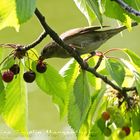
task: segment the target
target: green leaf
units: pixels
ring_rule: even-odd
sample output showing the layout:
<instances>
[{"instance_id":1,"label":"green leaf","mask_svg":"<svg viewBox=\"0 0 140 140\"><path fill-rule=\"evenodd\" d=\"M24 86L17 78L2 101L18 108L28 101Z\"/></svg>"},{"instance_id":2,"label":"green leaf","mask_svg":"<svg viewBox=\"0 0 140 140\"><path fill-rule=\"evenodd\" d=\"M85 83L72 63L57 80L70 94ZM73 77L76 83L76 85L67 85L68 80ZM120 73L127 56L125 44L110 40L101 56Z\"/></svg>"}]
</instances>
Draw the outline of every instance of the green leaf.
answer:
<instances>
[{"instance_id":1,"label":"green leaf","mask_svg":"<svg viewBox=\"0 0 140 140\"><path fill-rule=\"evenodd\" d=\"M96 122L94 125L92 125L90 132L90 136L89 140L104 140L104 136L102 132L98 126Z\"/></svg>"},{"instance_id":2,"label":"green leaf","mask_svg":"<svg viewBox=\"0 0 140 140\"><path fill-rule=\"evenodd\" d=\"M8 126L16 130L16 131L21 133L22 135L27 136L27 111L27 96L26 85L23 79L23 75L24 71L22 63L20 65L20 72L15 78L12 82L8 83L5 90L6 95L5 100L5 105L2 114L2 116Z\"/></svg>"},{"instance_id":3,"label":"green leaf","mask_svg":"<svg viewBox=\"0 0 140 140\"><path fill-rule=\"evenodd\" d=\"M97 124L101 131L104 132L106 125L104 120L100 117L97 121Z\"/></svg>"},{"instance_id":4,"label":"green leaf","mask_svg":"<svg viewBox=\"0 0 140 140\"><path fill-rule=\"evenodd\" d=\"M88 80L90 84L91 88L92 86L92 91L93 93L100 89L101 87L101 79L94 77L96 76L91 73L89 71L87 74ZM99 57L94 56L93 58L89 59L88 64L92 67L94 67L96 65L99 58ZM103 62L98 69L99 73L101 71L103 67L102 68L103 64Z\"/></svg>"},{"instance_id":5,"label":"green leaf","mask_svg":"<svg viewBox=\"0 0 140 140\"><path fill-rule=\"evenodd\" d=\"M132 120L132 124L133 132L134 133L140 130L140 124L139 126L140 122L140 109L139 107L136 111L136 109L131 112L132 118L131 116Z\"/></svg>"},{"instance_id":6,"label":"green leaf","mask_svg":"<svg viewBox=\"0 0 140 140\"><path fill-rule=\"evenodd\" d=\"M136 72L134 72L135 80L136 87L139 94L140 96L140 73Z\"/></svg>"},{"instance_id":7,"label":"green leaf","mask_svg":"<svg viewBox=\"0 0 140 140\"><path fill-rule=\"evenodd\" d=\"M8 70L15 62L15 60L13 56L11 56L7 58L6 61L5 60L1 67L1 70Z\"/></svg>"},{"instance_id":8,"label":"green leaf","mask_svg":"<svg viewBox=\"0 0 140 140\"><path fill-rule=\"evenodd\" d=\"M32 68L32 62L34 61L38 61L39 58L38 53L33 47L32 49L28 50L27 55L26 53L27 56L25 60L25 66L28 68Z\"/></svg>"},{"instance_id":9,"label":"green leaf","mask_svg":"<svg viewBox=\"0 0 140 140\"><path fill-rule=\"evenodd\" d=\"M3 57L4 53L3 55L4 51L3 53L3 49L0 45L0 63L2 61Z\"/></svg>"},{"instance_id":10,"label":"green leaf","mask_svg":"<svg viewBox=\"0 0 140 140\"><path fill-rule=\"evenodd\" d=\"M94 92L94 97L92 101L92 104L89 111L88 116L88 120L89 124L91 124L93 120L95 122L97 119L99 115L100 115L102 110L101 109L104 104L105 103L103 99L105 91L105 88L101 88L100 90L95 93Z\"/></svg>"},{"instance_id":11,"label":"green leaf","mask_svg":"<svg viewBox=\"0 0 140 140\"><path fill-rule=\"evenodd\" d=\"M81 126L84 122L86 118L90 105L91 101L90 97L90 93L87 79L85 71L81 71L81 72L77 78L74 85L74 89L72 94L70 96L69 110L68 115L68 121L70 125L74 130L79 131L79 130Z\"/></svg>"},{"instance_id":12,"label":"green leaf","mask_svg":"<svg viewBox=\"0 0 140 140\"><path fill-rule=\"evenodd\" d=\"M138 72L137 71L133 65L128 61L123 59L121 59L121 60L125 65L132 73L133 74L135 79L135 83L134 83L136 87L139 94L140 96L140 73Z\"/></svg>"},{"instance_id":13,"label":"green leaf","mask_svg":"<svg viewBox=\"0 0 140 140\"><path fill-rule=\"evenodd\" d=\"M98 0L93 0L95 1L91 0L87 0L87 3L90 8L94 13L102 25L102 17L99 6Z\"/></svg>"},{"instance_id":14,"label":"green leaf","mask_svg":"<svg viewBox=\"0 0 140 140\"><path fill-rule=\"evenodd\" d=\"M116 60L114 59L115 60L111 59L106 59L106 67L109 73L113 80L115 80L118 85L121 86L124 80L125 74L124 66Z\"/></svg>"},{"instance_id":15,"label":"green leaf","mask_svg":"<svg viewBox=\"0 0 140 140\"><path fill-rule=\"evenodd\" d=\"M27 21L27 20L31 18L34 13L36 6L36 0L21 0L23 1L19 0L16 0L16 11L19 23L20 24L21 24Z\"/></svg>"},{"instance_id":16,"label":"green leaf","mask_svg":"<svg viewBox=\"0 0 140 140\"><path fill-rule=\"evenodd\" d=\"M76 79L79 74L79 72L80 68L78 63L73 59L71 59L68 63L64 65L64 66L59 72L64 78L68 87L70 88L74 86L73 85Z\"/></svg>"},{"instance_id":17,"label":"green leaf","mask_svg":"<svg viewBox=\"0 0 140 140\"><path fill-rule=\"evenodd\" d=\"M89 125L86 119L85 120L84 122L81 126L78 134L78 138L76 139L81 140L89 140L90 132L89 134L90 130L88 129L90 129Z\"/></svg>"},{"instance_id":18,"label":"green leaf","mask_svg":"<svg viewBox=\"0 0 140 140\"><path fill-rule=\"evenodd\" d=\"M60 116L62 117L66 114L67 110L68 102L68 95L69 95L66 84L64 79L54 68L49 65L47 65L47 69L45 73L38 73L36 70L36 63L34 60L32 67L33 65L33 69L36 73L36 82L39 88L43 90L46 93L52 96L53 102L57 104L59 106L60 112Z\"/></svg>"},{"instance_id":19,"label":"green leaf","mask_svg":"<svg viewBox=\"0 0 140 140\"><path fill-rule=\"evenodd\" d=\"M0 115L2 113L5 103L5 88L2 80L2 76L0 72Z\"/></svg>"},{"instance_id":20,"label":"green leaf","mask_svg":"<svg viewBox=\"0 0 140 140\"><path fill-rule=\"evenodd\" d=\"M105 3L105 13L104 13L107 17L114 18L120 21L126 25L130 25L131 21L129 17L123 9L115 2L110 0L106 0Z\"/></svg>"},{"instance_id":21,"label":"green leaf","mask_svg":"<svg viewBox=\"0 0 140 140\"><path fill-rule=\"evenodd\" d=\"M25 22L33 15L35 8L35 4L36 0L15 0L17 1L13 0L0 0L0 29L2 29L6 27L14 27L18 32L20 25L21 24Z\"/></svg>"},{"instance_id":22,"label":"green leaf","mask_svg":"<svg viewBox=\"0 0 140 140\"><path fill-rule=\"evenodd\" d=\"M131 62L132 62L139 67L140 67L140 58L137 54L132 51L128 49L123 49L123 50L128 56Z\"/></svg>"},{"instance_id":23,"label":"green leaf","mask_svg":"<svg viewBox=\"0 0 140 140\"><path fill-rule=\"evenodd\" d=\"M88 22L90 26L95 18L95 14L96 15L100 22L101 24L102 22L102 17L99 9L99 5L97 1L85 0L74 0L75 3L81 12L84 14L88 21Z\"/></svg>"}]
</instances>

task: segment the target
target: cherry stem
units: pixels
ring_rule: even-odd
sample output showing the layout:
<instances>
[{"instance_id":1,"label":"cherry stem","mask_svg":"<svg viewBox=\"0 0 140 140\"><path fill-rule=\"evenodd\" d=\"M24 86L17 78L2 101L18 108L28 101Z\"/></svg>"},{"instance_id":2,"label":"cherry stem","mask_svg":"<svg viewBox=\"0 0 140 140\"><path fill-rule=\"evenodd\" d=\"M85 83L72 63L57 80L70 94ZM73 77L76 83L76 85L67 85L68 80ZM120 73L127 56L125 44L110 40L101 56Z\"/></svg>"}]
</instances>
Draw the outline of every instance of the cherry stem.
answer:
<instances>
[{"instance_id":1,"label":"cherry stem","mask_svg":"<svg viewBox=\"0 0 140 140\"><path fill-rule=\"evenodd\" d=\"M120 48L114 48L110 49L107 51L103 53L105 55L110 52L115 51L122 51L122 49Z\"/></svg>"},{"instance_id":2,"label":"cherry stem","mask_svg":"<svg viewBox=\"0 0 140 140\"><path fill-rule=\"evenodd\" d=\"M15 44L11 44L7 43L9 44L0 44L1 47L11 48L16 49L17 48Z\"/></svg>"},{"instance_id":3,"label":"cherry stem","mask_svg":"<svg viewBox=\"0 0 140 140\"><path fill-rule=\"evenodd\" d=\"M1 61L0 66L12 55L15 53L13 51Z\"/></svg>"}]
</instances>

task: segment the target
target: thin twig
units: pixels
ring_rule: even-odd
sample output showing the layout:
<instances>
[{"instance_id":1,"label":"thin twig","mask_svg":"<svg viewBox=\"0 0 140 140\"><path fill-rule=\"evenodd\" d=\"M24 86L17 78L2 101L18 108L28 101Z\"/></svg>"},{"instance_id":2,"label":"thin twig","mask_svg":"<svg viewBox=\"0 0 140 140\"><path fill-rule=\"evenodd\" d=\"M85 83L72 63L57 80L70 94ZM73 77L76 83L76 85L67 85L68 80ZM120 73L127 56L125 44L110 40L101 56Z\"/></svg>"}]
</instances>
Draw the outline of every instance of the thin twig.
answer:
<instances>
[{"instance_id":1,"label":"thin twig","mask_svg":"<svg viewBox=\"0 0 140 140\"><path fill-rule=\"evenodd\" d=\"M99 56L99 57L98 61L94 67L94 68L96 71L99 67L103 59L103 55Z\"/></svg>"},{"instance_id":2,"label":"thin twig","mask_svg":"<svg viewBox=\"0 0 140 140\"><path fill-rule=\"evenodd\" d=\"M131 14L135 15L136 16L140 16L140 12L131 7L123 1L121 0L111 0L117 3L125 10Z\"/></svg>"},{"instance_id":3,"label":"thin twig","mask_svg":"<svg viewBox=\"0 0 140 140\"><path fill-rule=\"evenodd\" d=\"M42 42L43 39L47 36L47 32L45 30L34 42L26 46L25 49L26 51L31 49L32 48L33 48L41 42Z\"/></svg>"},{"instance_id":4,"label":"thin twig","mask_svg":"<svg viewBox=\"0 0 140 140\"><path fill-rule=\"evenodd\" d=\"M88 66L87 62L83 61L83 60L77 52L71 47L70 47L63 42L59 37L56 32L52 30L46 22L45 18L37 8L35 11L35 13L38 19L45 31L49 34L52 39L62 47L68 51L75 59L80 65L82 69L83 69L90 72L96 76L97 77L101 79L106 83L108 84L115 89L121 92L121 88L116 85L112 82L105 76L102 75L97 72L96 71L95 69Z\"/></svg>"},{"instance_id":5,"label":"thin twig","mask_svg":"<svg viewBox=\"0 0 140 140\"><path fill-rule=\"evenodd\" d=\"M47 33L48 33L53 40L62 47L66 50L71 54L72 54L72 55L78 62L83 69L87 66L84 65L87 63L83 63L83 60L77 52L76 50L71 47L70 47L63 42L59 37L56 32L52 30L46 22L45 18L37 8L36 7L35 14L37 17L42 26L46 32Z\"/></svg>"}]
</instances>

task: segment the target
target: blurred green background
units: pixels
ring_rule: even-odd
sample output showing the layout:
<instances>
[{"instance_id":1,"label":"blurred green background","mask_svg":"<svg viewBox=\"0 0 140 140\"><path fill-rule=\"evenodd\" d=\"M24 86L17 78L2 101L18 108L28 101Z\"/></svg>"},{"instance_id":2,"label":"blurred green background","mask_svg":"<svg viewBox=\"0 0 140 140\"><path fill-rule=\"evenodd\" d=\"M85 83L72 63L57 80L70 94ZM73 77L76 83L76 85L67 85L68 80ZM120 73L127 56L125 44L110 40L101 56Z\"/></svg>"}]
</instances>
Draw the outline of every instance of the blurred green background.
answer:
<instances>
[{"instance_id":1,"label":"blurred green background","mask_svg":"<svg viewBox=\"0 0 140 140\"><path fill-rule=\"evenodd\" d=\"M28 122L29 124L29 128L30 140L60 140L64 139L69 140L75 140L75 136L70 127L68 126L66 118L60 120L58 111L56 106L52 102L51 97L44 93L40 90L38 88L35 84L28 84L28 98L29 118ZM60 1L52 0L48 0L42 1L37 0L37 5L40 10L44 14L49 25L59 34L69 29L78 27L89 26L84 16L80 12L77 8L72 0L58 0ZM36 17L34 15L28 22L23 24L20 29L18 33L12 28L7 28L0 31L0 43L13 43L26 44L30 43L35 40L42 31L42 29ZM139 37L140 33L139 27L135 27L131 32L125 31L123 33L123 37L119 34L111 39L100 48L100 50L104 51L110 48L128 48L139 54L140 41ZM0 140L24 140L24 138L15 134L12 130L5 125L1 118L0 125ZM58 59L53 58L46 61L59 70L69 59ZM110 19L105 18L104 25L109 25L113 27L117 25L117 22ZM50 39L48 36L43 42L36 47L39 53L41 49ZM99 25L99 21L95 21L94 25ZM120 51L117 55L121 56ZM4 134L1 132L7 132Z\"/></svg>"}]
</instances>

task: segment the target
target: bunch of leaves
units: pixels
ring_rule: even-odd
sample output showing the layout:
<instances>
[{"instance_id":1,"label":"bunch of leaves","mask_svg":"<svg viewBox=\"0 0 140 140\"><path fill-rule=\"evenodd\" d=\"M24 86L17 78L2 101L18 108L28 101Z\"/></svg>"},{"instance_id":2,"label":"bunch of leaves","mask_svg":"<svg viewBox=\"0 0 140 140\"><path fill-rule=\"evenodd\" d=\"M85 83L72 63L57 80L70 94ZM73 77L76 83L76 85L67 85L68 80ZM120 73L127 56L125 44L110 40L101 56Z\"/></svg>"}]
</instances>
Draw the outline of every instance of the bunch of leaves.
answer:
<instances>
[{"instance_id":1,"label":"bunch of leaves","mask_svg":"<svg viewBox=\"0 0 140 140\"><path fill-rule=\"evenodd\" d=\"M121 22L129 28L131 27L131 21L132 19L138 22L140 21L140 18L133 15L127 12L119 5L114 1L110 0L73 0L78 8L85 16L90 26L96 18L97 18L102 26L103 22L103 16L104 16L115 19ZM0 29L2 29L6 27L13 27L18 31L21 24L27 21L32 17L36 7L36 0L29 0L31 1L26 0L22 1L18 0L17 1L13 0L9 0L5 1L6 0L1 0L0 3ZM138 0L134 0L133 2L130 0L126 0L125 2L131 7L137 10L139 10L140 8L140 1Z\"/></svg>"},{"instance_id":2,"label":"bunch of leaves","mask_svg":"<svg viewBox=\"0 0 140 140\"><path fill-rule=\"evenodd\" d=\"M75 3L79 9L85 16L88 21L89 24L91 25L96 18L98 19L101 25L102 25L103 21L103 16L104 16L115 19L121 22L125 25L130 28L131 27L131 23L132 19L137 21L138 23L140 20L140 18L131 14L123 9L121 6L114 1L112 0L74 0ZM139 11L140 9L140 1L138 0L134 0L133 2L130 0L126 0L125 2L131 7Z\"/></svg>"},{"instance_id":3,"label":"bunch of leaves","mask_svg":"<svg viewBox=\"0 0 140 140\"><path fill-rule=\"evenodd\" d=\"M140 122L140 114L139 116L140 109L139 105L140 83L140 58L130 50L124 49L123 51L129 56L129 60L120 59L111 59L105 58L99 67L98 72L107 76L116 84L120 87L125 86L136 86L137 92L135 93L128 92L128 96L132 99L131 104L131 108L129 108L126 101L122 99L118 99L117 93L109 89L107 85L93 75L80 69L79 65L72 59L59 72L49 65L46 72L42 74L38 73L35 68L36 60L32 57L33 53L29 53L30 62L28 65L26 60L22 59L20 63L20 73L12 82L7 84L3 83L2 78L0 73L0 112L7 125L27 137L27 120L28 112L27 106L28 102L26 84L23 79L23 73L27 65L37 72L36 80L35 80L39 88L52 97L54 103L58 105L60 112L60 116L62 117L67 114L69 124L74 130L78 139L86 140L91 139L105 139L104 129L107 128L111 129L113 133L108 138L117 139L118 137L118 129L127 124L131 129L136 139L138 137L137 133L140 129L138 122ZM103 23L102 15L116 19L120 21L130 28L132 19L139 21L139 18L132 15L123 10L120 6L113 1L109 0L98 1L88 0L74 0L74 1L78 7L86 17L90 25L97 16L101 24ZM18 31L21 24L27 21L32 17L36 7L36 0L24 0L22 1L18 0L0 0L0 29L10 26L15 28ZM101 120L101 115L104 110L108 110L111 117L110 121L106 122ZM14 63L13 58L9 58L2 66L0 70L1 71L10 67ZM140 3L139 0L132 1L130 0L125 1L135 9L139 10ZM90 66L96 65L97 61L96 57L93 57L89 62ZM0 51L0 60L2 60L2 51ZM132 132L128 137L131 140ZM131 83L127 80L132 81Z\"/></svg>"}]
</instances>

